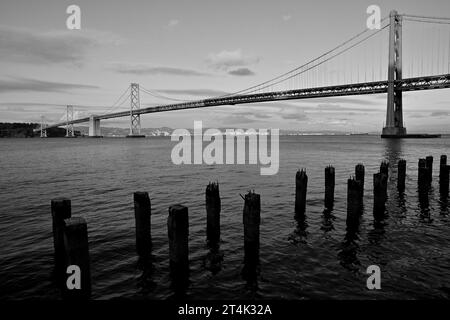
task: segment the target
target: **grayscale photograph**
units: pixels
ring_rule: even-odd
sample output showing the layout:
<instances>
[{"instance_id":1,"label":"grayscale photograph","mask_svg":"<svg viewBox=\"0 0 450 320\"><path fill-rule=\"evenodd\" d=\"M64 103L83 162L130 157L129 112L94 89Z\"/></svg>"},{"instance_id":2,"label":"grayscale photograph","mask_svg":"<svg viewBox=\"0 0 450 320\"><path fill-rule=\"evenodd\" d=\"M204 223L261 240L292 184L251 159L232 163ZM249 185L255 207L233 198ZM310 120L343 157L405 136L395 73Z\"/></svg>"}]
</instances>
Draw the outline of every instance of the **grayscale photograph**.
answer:
<instances>
[{"instance_id":1,"label":"grayscale photograph","mask_svg":"<svg viewBox=\"0 0 450 320\"><path fill-rule=\"evenodd\" d=\"M450 301L450 211L449 186L450 156L450 2L446 0L309 1L297 0L112 0L1 0L0 13L0 302L34 301L135 301L181 319L256 317L268 319L315 301L392 301Z\"/></svg>"}]
</instances>

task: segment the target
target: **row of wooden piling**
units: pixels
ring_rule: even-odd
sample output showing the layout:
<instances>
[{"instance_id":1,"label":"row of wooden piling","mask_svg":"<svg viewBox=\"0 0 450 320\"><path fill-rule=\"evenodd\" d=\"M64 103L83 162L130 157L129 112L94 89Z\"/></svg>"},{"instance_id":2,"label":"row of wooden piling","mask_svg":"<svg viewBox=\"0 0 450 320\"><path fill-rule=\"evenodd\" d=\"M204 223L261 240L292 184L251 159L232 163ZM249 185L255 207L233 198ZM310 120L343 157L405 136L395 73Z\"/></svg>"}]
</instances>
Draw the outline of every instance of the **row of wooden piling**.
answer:
<instances>
[{"instance_id":1,"label":"row of wooden piling","mask_svg":"<svg viewBox=\"0 0 450 320\"><path fill-rule=\"evenodd\" d=\"M56 199L51 202L55 259L55 271L57 282L61 289L63 297L69 299L89 299L91 294L91 288L87 224L83 217L71 217L71 201L67 199ZM173 279L186 279L189 271L189 250L188 241L189 229L188 208L178 204L169 207L167 225L169 244L169 256L171 275ZM258 263L259 259L260 212L261 208L260 195L250 191L244 197L243 221L244 227L244 256L245 268L254 268ZM147 192L134 192L134 205L136 240L136 250L139 257L143 259L149 259L152 245L151 236L151 201ZM347 227L352 228L358 224L358 220L362 212L364 192L365 168L361 163L355 166L355 174L347 180ZM213 247L218 245L220 241L220 221L221 203L218 183L212 182L206 187L205 196L206 212L207 216L206 235L208 244ZM374 203L373 212L375 217L384 213L388 194L387 190L389 171L389 163L382 162L378 173L373 174L373 189ZM303 168L296 173L295 182L295 214L297 218L305 217L306 208L308 176ZM325 169L325 192L324 205L327 210L332 210L334 205L335 177L335 168L328 165ZM431 185L433 158L428 157L419 161L418 176L419 191ZM64 282L67 277L66 268L70 265L77 265L81 271L81 290L69 290ZM444 154L440 160L440 171L439 178L441 194L448 195L450 166L447 165L447 158ZM398 161L397 187L400 193L405 191L406 161L402 159Z\"/></svg>"}]
</instances>

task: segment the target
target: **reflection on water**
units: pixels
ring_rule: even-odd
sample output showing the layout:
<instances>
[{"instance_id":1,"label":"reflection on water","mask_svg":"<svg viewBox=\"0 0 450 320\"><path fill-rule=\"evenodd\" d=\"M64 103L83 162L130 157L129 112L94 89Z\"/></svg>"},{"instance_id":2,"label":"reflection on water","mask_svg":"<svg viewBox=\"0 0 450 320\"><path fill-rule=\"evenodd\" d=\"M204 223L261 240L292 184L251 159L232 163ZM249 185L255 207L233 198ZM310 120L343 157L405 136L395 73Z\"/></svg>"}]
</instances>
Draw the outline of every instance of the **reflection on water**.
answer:
<instances>
[{"instance_id":1,"label":"reflection on water","mask_svg":"<svg viewBox=\"0 0 450 320\"><path fill-rule=\"evenodd\" d=\"M358 258L358 254L360 249L359 242L360 238L359 236L360 222L359 218L354 220L352 223L348 223L344 240L341 245L341 249L338 255L339 260L341 265L346 269L350 271L357 272L359 269L361 264Z\"/></svg>"},{"instance_id":2,"label":"reflection on water","mask_svg":"<svg viewBox=\"0 0 450 320\"><path fill-rule=\"evenodd\" d=\"M304 215L295 215L296 228L293 232L289 237L289 241L294 244L298 244L301 243L306 244L307 242L307 237L308 235L307 230L308 226L307 217Z\"/></svg>"},{"instance_id":3,"label":"reflection on water","mask_svg":"<svg viewBox=\"0 0 450 320\"><path fill-rule=\"evenodd\" d=\"M138 257L137 268L141 273L137 280L137 287L140 293L140 294L144 295L149 293L155 288L156 284L153 278L154 268L153 261L155 258L156 257L152 256L147 257Z\"/></svg>"},{"instance_id":4,"label":"reflection on water","mask_svg":"<svg viewBox=\"0 0 450 320\"><path fill-rule=\"evenodd\" d=\"M334 225L333 223L336 218L333 213L333 209L329 209L325 208L322 214L322 220L321 231L322 229L325 233L334 230Z\"/></svg>"},{"instance_id":5,"label":"reflection on water","mask_svg":"<svg viewBox=\"0 0 450 320\"><path fill-rule=\"evenodd\" d=\"M204 263L205 269L210 271L213 275L219 273L222 268L222 264L224 256L224 254L220 249L220 243L209 243L207 244L208 250L208 252L204 259Z\"/></svg>"},{"instance_id":6,"label":"reflection on water","mask_svg":"<svg viewBox=\"0 0 450 320\"><path fill-rule=\"evenodd\" d=\"M395 163L396 165L400 159L404 157L402 149L403 149L404 140L402 139L382 139L385 149L385 158L391 165L391 169Z\"/></svg>"}]
</instances>

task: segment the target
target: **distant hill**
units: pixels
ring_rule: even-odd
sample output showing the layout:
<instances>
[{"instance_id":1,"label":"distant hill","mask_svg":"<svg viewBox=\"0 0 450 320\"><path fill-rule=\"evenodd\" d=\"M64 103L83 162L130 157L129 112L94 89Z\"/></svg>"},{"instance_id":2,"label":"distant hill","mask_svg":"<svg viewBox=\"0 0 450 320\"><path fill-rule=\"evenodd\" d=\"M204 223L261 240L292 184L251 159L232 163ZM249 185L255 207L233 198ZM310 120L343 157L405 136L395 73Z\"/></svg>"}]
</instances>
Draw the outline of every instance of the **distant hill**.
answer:
<instances>
[{"instance_id":1,"label":"distant hill","mask_svg":"<svg viewBox=\"0 0 450 320\"><path fill-rule=\"evenodd\" d=\"M32 137L34 136L33 129L37 127L35 126L38 124L30 123L0 123L0 137L19 137L23 138L28 137Z\"/></svg>"},{"instance_id":2,"label":"distant hill","mask_svg":"<svg viewBox=\"0 0 450 320\"><path fill-rule=\"evenodd\" d=\"M0 138L26 138L39 137L41 132L33 132L33 129L40 128L40 124L34 123L0 123ZM64 137L67 131L63 128L52 128L47 130L47 137Z\"/></svg>"}]
</instances>

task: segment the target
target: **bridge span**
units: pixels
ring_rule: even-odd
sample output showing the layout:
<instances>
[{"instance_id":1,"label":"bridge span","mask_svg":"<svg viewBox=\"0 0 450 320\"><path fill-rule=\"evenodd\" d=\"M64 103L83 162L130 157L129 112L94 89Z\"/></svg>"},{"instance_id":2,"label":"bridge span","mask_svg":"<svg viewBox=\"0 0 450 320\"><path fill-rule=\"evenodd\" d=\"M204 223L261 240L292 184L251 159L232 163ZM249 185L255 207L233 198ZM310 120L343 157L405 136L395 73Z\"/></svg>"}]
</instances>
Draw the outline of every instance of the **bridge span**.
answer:
<instances>
[{"instance_id":1,"label":"bridge span","mask_svg":"<svg viewBox=\"0 0 450 320\"><path fill-rule=\"evenodd\" d=\"M66 121L48 125L42 121L40 130L42 136L46 137L46 129L57 127L66 126L68 136L74 136L73 124L89 122L89 136L100 136L100 121L113 118L130 117L130 136L140 136L140 115L151 113L229 105L248 104L277 101L387 93L386 124L382 131L382 137L406 137L406 129L403 124L403 111L402 96L403 92L450 88L450 18L442 18L400 14L393 10L390 15L382 20L384 26L373 32L367 29L329 51L303 65L272 79L246 89L230 94L205 99L164 104L144 108L140 108L140 85L133 82L129 88L130 110L92 115L84 118L74 119L72 106L67 106ZM409 70L405 77L403 58L404 48L403 37L406 37L403 28L406 21L412 27L416 24L422 25L443 26L448 34L448 51L442 43L441 31L431 30L431 34L412 32L409 44L418 43L417 39L420 34L427 40L422 47L409 51L413 56L406 59ZM349 63L344 63L343 71L336 72L336 66L343 63L337 60L350 52L354 53L363 44L374 44L382 51L365 53L350 57ZM388 31L387 53L381 46L382 38L379 43L367 40L383 35L384 30ZM425 50L423 47L429 45L428 37L438 36L437 48L430 47L431 59L424 54ZM375 66L379 62L380 77L376 77ZM338 82L330 84L329 79L337 75ZM145 88L141 88L143 92L158 98ZM363 62L364 72L360 71L359 59ZM381 63L386 52L386 64ZM298 85L286 87L284 85L295 83ZM388 70L383 76L381 70ZM368 56L372 57L372 61L367 60ZM356 75L352 74L356 68ZM350 69L350 78L347 74ZM416 58L414 54L420 54ZM181 100L168 98L177 101ZM279 84L283 85L280 89Z\"/></svg>"},{"instance_id":2,"label":"bridge span","mask_svg":"<svg viewBox=\"0 0 450 320\"><path fill-rule=\"evenodd\" d=\"M249 104L254 103L317 98L374 94L388 93L388 81L378 81L357 84L333 86L305 89L301 89L254 94L225 96L194 101L148 107L133 111L133 114L138 115L161 112L209 107L228 105ZM444 74L446 75L412 78L395 81L395 87L404 92L408 91L429 90L450 88L450 74ZM46 129L51 128L96 121L130 116L131 111L122 111L119 112L101 115L95 115L88 117L53 124L46 126Z\"/></svg>"}]
</instances>

